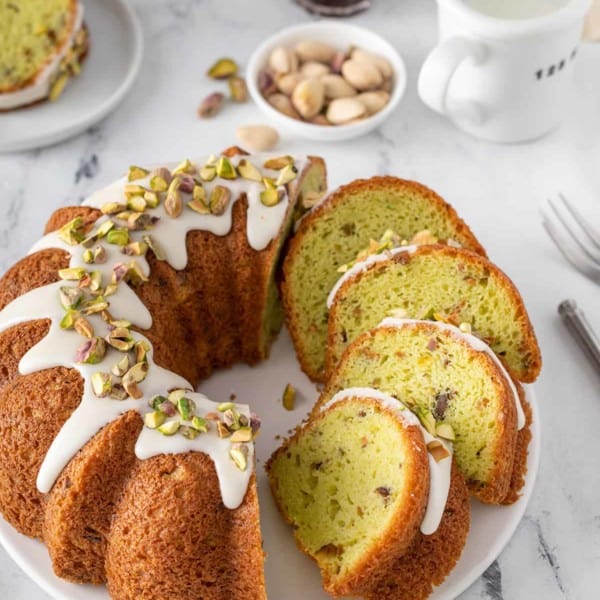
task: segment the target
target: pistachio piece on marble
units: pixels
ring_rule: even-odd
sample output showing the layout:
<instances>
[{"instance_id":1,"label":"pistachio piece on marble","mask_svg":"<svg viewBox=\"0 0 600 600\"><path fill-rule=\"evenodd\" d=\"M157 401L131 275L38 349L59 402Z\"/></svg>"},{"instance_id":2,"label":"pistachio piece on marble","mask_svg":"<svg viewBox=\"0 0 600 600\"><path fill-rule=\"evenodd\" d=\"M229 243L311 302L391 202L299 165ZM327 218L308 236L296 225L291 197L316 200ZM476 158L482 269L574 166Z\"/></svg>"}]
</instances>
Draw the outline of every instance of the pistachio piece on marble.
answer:
<instances>
[{"instance_id":1,"label":"pistachio piece on marble","mask_svg":"<svg viewBox=\"0 0 600 600\"><path fill-rule=\"evenodd\" d=\"M149 235L144 235L142 238L144 242L148 245L148 247L154 254L157 260L164 261L166 257L163 251L154 239Z\"/></svg>"},{"instance_id":2,"label":"pistachio piece on marble","mask_svg":"<svg viewBox=\"0 0 600 600\"><path fill-rule=\"evenodd\" d=\"M233 76L228 80L228 84L230 95L233 101L239 103L246 103L249 97L248 90L245 79L241 77L237 76Z\"/></svg>"},{"instance_id":3,"label":"pistachio piece on marble","mask_svg":"<svg viewBox=\"0 0 600 600\"><path fill-rule=\"evenodd\" d=\"M199 118L213 118L219 113L223 106L225 99L224 93L219 92L213 92L206 97L200 104L197 111Z\"/></svg>"},{"instance_id":4,"label":"pistachio piece on marble","mask_svg":"<svg viewBox=\"0 0 600 600\"><path fill-rule=\"evenodd\" d=\"M234 75L238 72L238 67L236 63L233 59L227 57L218 59L209 69L207 72L208 77L215 79L226 79Z\"/></svg>"},{"instance_id":5,"label":"pistachio piece on marble","mask_svg":"<svg viewBox=\"0 0 600 600\"><path fill-rule=\"evenodd\" d=\"M238 127L236 134L243 146L257 152L266 151L273 149L279 141L279 135L274 128L264 125L247 126Z\"/></svg>"}]
</instances>

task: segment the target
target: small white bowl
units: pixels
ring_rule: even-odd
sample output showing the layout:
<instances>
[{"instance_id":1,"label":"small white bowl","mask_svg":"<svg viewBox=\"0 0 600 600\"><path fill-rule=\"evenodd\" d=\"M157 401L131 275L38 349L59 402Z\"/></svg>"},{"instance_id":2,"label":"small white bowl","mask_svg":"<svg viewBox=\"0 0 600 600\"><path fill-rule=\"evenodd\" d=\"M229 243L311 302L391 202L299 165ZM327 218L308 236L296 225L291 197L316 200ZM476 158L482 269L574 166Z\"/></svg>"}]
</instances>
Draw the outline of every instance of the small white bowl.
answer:
<instances>
[{"instance_id":1,"label":"small white bowl","mask_svg":"<svg viewBox=\"0 0 600 600\"><path fill-rule=\"evenodd\" d=\"M320 141L341 141L364 135L382 124L396 108L404 94L406 86L406 70L404 62L398 52L384 39L370 30L353 25L329 21L321 21L312 23L292 26L282 30L265 40L253 53L250 58L247 71L247 83L251 97L265 115L282 127L302 137ZM354 46L384 56L391 64L394 70L393 87L389 102L382 110L360 122L346 125L335 125L327 126L308 123L291 118L278 111L267 102L258 89L258 73L266 66L270 52L278 45L293 47L302 40L318 40L329 44L341 50Z\"/></svg>"}]
</instances>

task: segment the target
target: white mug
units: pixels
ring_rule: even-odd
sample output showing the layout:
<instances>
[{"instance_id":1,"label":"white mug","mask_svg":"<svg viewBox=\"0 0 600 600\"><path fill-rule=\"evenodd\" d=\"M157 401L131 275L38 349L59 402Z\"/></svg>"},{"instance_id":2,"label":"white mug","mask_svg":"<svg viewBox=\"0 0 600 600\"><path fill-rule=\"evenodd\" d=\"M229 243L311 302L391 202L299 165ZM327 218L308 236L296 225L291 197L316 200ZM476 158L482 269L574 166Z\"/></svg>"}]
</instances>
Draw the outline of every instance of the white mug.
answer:
<instances>
[{"instance_id":1,"label":"white mug","mask_svg":"<svg viewBox=\"0 0 600 600\"><path fill-rule=\"evenodd\" d=\"M427 58L420 72L418 86L420 98L432 109L452 119L456 125L475 136L497 142L515 142L537 138L556 127L561 120L572 79L573 64L581 37L585 14L592 0L438 0L439 29L440 41Z\"/></svg>"}]
</instances>

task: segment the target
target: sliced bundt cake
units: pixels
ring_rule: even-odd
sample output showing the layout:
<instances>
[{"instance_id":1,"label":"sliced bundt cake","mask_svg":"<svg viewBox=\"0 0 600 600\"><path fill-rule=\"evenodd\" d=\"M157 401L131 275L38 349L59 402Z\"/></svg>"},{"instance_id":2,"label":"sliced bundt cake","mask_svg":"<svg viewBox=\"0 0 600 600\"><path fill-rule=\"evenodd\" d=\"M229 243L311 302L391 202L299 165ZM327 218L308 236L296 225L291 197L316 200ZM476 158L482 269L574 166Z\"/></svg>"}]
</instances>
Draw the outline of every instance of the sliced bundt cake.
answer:
<instances>
[{"instance_id":1,"label":"sliced bundt cake","mask_svg":"<svg viewBox=\"0 0 600 600\"><path fill-rule=\"evenodd\" d=\"M325 404L276 451L267 464L268 475L275 500L284 517L293 527L298 547L316 561L321 571L325 590L334 595L371 596L376 588L411 578L397 566L405 555L413 556L415 566L423 567L420 574L429 590L422 595L401 597L426 598L433 584L443 580L460 555L468 532L469 506L463 480L458 473L452 474L452 457L448 445L429 435L410 411L394 398L369 388L352 388L341 392ZM424 550L424 540L437 540L437 529L445 530L446 556ZM459 519L451 529L444 524L444 511L450 491Z\"/></svg>"},{"instance_id":2,"label":"sliced bundt cake","mask_svg":"<svg viewBox=\"0 0 600 600\"><path fill-rule=\"evenodd\" d=\"M451 206L431 190L418 183L387 176L355 181L332 192L303 219L286 255L282 290L287 322L302 369L312 380L323 380L327 331L327 295L339 277L338 269L356 258L357 254L369 245L371 240L379 240L386 230L391 230L402 240L411 241L418 233L422 244L437 240L455 243L485 255L484 249Z\"/></svg>"},{"instance_id":3,"label":"sliced bundt cake","mask_svg":"<svg viewBox=\"0 0 600 600\"><path fill-rule=\"evenodd\" d=\"M468 250L439 245L400 248L383 255L377 255L357 264L344 274L334 287L328 299L329 313L327 355L327 373L333 372L347 346L361 333L375 327L381 320L399 310L407 317L441 320L456 325L464 324L489 345L500 358L514 378L524 382L533 382L541 370L541 355L532 326L520 295L513 283L500 269L483 257Z\"/></svg>"},{"instance_id":4,"label":"sliced bundt cake","mask_svg":"<svg viewBox=\"0 0 600 600\"><path fill-rule=\"evenodd\" d=\"M149 171L133 166L127 177L90 198L83 207L59 210L48 223L48 235L0 280L0 450L10 456L0 466L0 511L19 531L47 542L56 575L78 582L107 582L114 598L261 599L265 597L252 442L257 425L247 407L231 403L217 404L190 390L215 367L241 360L253 363L266 356L275 328L281 323L274 280L280 249L304 194L323 186L324 170L321 159L245 156L236 151L198 163L188 162Z\"/></svg>"},{"instance_id":5,"label":"sliced bundt cake","mask_svg":"<svg viewBox=\"0 0 600 600\"><path fill-rule=\"evenodd\" d=\"M518 496L511 486L514 466L522 470L525 464L514 465L518 430L526 426L518 393L507 373L493 353L481 340L450 325L438 322L386 319L381 325L359 336L347 349L341 361L329 380L314 410L314 415L339 391L351 386L369 386L396 397L413 410L427 429L453 441L457 465L465 477L470 490L478 499L488 503L502 503L510 493L514 501ZM522 480L515 476L515 485L522 486Z\"/></svg>"},{"instance_id":6,"label":"sliced bundt cake","mask_svg":"<svg viewBox=\"0 0 600 600\"><path fill-rule=\"evenodd\" d=\"M1 0L0 5L0 111L18 108L48 98L53 101L59 97L70 78L79 74L82 62L88 51L88 33L83 21L83 5L77 0Z\"/></svg>"}]
</instances>

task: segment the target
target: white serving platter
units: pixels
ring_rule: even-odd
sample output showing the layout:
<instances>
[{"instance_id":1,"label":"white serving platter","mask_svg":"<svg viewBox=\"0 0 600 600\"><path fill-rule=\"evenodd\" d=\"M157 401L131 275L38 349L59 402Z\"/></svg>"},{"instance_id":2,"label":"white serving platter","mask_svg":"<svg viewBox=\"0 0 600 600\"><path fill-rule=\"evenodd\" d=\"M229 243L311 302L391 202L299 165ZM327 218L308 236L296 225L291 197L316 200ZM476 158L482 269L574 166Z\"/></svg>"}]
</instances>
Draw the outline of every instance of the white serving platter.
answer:
<instances>
[{"instance_id":1,"label":"white serving platter","mask_svg":"<svg viewBox=\"0 0 600 600\"><path fill-rule=\"evenodd\" d=\"M130 89L140 68L143 51L143 38L140 23L135 13L126 0L88 0L83 2L85 10L84 20L90 30L90 51L84 63L80 76L72 79L59 99L54 102L45 101L26 108L0 113L0 152L14 152L47 146L69 138L85 130L109 114L122 100Z\"/></svg>"},{"instance_id":2,"label":"white serving platter","mask_svg":"<svg viewBox=\"0 0 600 600\"><path fill-rule=\"evenodd\" d=\"M266 574L268 597L274 600L327 600L331 598L321 589L319 572L315 563L297 550L291 530L282 520L273 502L263 464L280 443L276 436L284 436L306 416L318 395L316 388L300 370L287 332L283 331L271 350L271 358L257 367L241 365L217 373L200 386L200 390L216 401L228 400L232 392L239 402L251 404L262 419L261 434L257 440L257 472L264 548L267 554ZM472 517L470 533L460 561L444 583L434 591L431 600L452 600L473 583L487 568L500 553L515 531L524 513L533 490L538 468L540 445L539 413L533 389L530 385L526 391L533 411L532 440L529 448L528 471L522 497L513 506L491 506L472 501ZM0 517L0 541L8 553L39 586L57 600L108 600L108 594L104 586L84 586L59 580L53 573L47 552L42 543L19 534ZM286 383L294 385L298 391L295 411L286 411L279 400Z\"/></svg>"}]
</instances>

